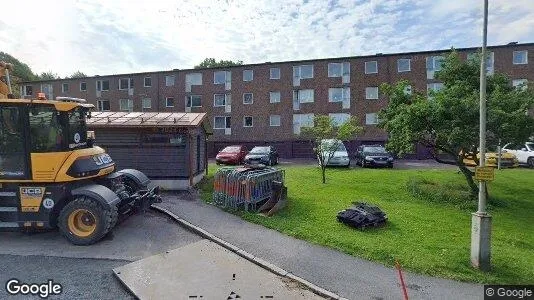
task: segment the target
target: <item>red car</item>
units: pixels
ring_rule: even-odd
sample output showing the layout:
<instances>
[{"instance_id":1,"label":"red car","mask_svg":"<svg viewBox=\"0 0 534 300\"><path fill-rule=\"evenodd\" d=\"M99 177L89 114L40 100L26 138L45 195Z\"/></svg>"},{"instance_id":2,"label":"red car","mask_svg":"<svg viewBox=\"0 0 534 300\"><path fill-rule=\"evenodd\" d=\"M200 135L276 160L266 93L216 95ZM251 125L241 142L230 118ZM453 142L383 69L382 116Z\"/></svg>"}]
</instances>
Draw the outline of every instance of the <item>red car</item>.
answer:
<instances>
[{"instance_id":1,"label":"red car","mask_svg":"<svg viewBox=\"0 0 534 300\"><path fill-rule=\"evenodd\" d=\"M232 146L227 146L216 155L216 161L217 165L222 164L242 164L245 156L246 156L247 152L248 152L245 146L241 145L234 145Z\"/></svg>"}]
</instances>

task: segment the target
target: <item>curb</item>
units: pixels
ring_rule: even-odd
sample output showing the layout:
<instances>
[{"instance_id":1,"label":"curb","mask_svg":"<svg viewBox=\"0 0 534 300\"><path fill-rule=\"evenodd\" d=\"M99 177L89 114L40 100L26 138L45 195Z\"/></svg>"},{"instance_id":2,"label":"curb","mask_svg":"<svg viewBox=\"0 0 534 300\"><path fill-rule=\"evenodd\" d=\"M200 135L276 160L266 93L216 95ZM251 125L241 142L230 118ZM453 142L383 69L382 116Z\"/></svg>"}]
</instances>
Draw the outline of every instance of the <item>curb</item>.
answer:
<instances>
[{"instance_id":1,"label":"curb","mask_svg":"<svg viewBox=\"0 0 534 300\"><path fill-rule=\"evenodd\" d=\"M289 279L294 280L303 285L316 294L330 299L343 300L345 299L334 293L320 287L269 262L255 256L222 239L195 225L181 218L172 212L164 208L153 205L151 205L151 208L167 215L184 227L213 242L229 250L263 268L275 274Z\"/></svg>"}]
</instances>

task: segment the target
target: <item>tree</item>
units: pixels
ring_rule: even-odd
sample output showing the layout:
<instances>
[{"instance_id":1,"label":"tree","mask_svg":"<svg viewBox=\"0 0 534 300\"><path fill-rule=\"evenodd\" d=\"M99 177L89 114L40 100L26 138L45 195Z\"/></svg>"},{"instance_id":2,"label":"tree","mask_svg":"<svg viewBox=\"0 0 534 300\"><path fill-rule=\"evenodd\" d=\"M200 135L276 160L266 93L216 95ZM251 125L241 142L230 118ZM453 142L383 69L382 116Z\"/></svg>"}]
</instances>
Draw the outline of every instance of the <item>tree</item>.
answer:
<instances>
[{"instance_id":1,"label":"tree","mask_svg":"<svg viewBox=\"0 0 534 300\"><path fill-rule=\"evenodd\" d=\"M46 71L48 72L42 72L39 76L38 74L38 79L41 80L48 80L61 79L61 78L58 74L51 71Z\"/></svg>"},{"instance_id":2,"label":"tree","mask_svg":"<svg viewBox=\"0 0 534 300\"><path fill-rule=\"evenodd\" d=\"M243 64L243 61L240 61L234 62L230 60L222 60L216 61L216 59L214 58L206 58L199 64L194 67L195 69L208 68L228 67L235 66L239 66Z\"/></svg>"},{"instance_id":3,"label":"tree","mask_svg":"<svg viewBox=\"0 0 534 300\"><path fill-rule=\"evenodd\" d=\"M73 79L78 78L84 78L88 76L84 73L78 70L68 77L69 78Z\"/></svg>"},{"instance_id":4,"label":"tree","mask_svg":"<svg viewBox=\"0 0 534 300\"><path fill-rule=\"evenodd\" d=\"M10 74L13 92L16 98L20 97L19 83L23 81L29 81L36 80L38 76L36 76L28 65L20 61L16 58L5 52L0 52L0 61L4 61L13 65L13 70Z\"/></svg>"},{"instance_id":5,"label":"tree","mask_svg":"<svg viewBox=\"0 0 534 300\"><path fill-rule=\"evenodd\" d=\"M303 127L301 130L301 136L310 141L315 154L318 158L322 176L322 184L326 183L326 165L333 156L339 146L340 141L354 139L356 134L360 133L364 129L360 126L357 126L357 118L352 117L342 124L337 127L333 120L327 115L318 115L314 117L314 123L313 127ZM323 142L323 140L334 140L331 142Z\"/></svg>"},{"instance_id":6,"label":"tree","mask_svg":"<svg viewBox=\"0 0 534 300\"><path fill-rule=\"evenodd\" d=\"M478 188L473 179L474 172L467 168L463 162L463 158L472 158L478 165L479 119L479 58L461 61L454 49L442 63L442 70L436 73L436 79L443 83L443 89L428 95L417 93L410 94L405 92L408 81L402 81L393 86L384 84L380 88L389 98L389 105L379 112L379 126L387 131L389 135L387 147L401 155L412 151L416 142L429 147L435 160L440 163L456 165L465 177L473 195L478 194ZM530 89L519 89L512 87L508 78L501 74L487 76L487 142L488 148L496 147L500 138L504 142L524 142L534 133L534 119L526 114L534 103L534 91ZM445 158L441 154L447 154Z\"/></svg>"}]
</instances>

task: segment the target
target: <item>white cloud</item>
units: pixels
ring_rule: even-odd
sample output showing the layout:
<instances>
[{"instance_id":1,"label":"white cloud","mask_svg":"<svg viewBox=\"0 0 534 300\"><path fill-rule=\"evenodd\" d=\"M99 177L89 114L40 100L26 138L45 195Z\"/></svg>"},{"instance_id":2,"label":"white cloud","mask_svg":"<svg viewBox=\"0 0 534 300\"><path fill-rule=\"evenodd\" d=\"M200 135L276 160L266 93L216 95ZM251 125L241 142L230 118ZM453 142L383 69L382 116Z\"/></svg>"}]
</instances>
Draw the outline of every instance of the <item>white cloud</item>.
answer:
<instances>
[{"instance_id":1,"label":"white cloud","mask_svg":"<svg viewBox=\"0 0 534 300\"><path fill-rule=\"evenodd\" d=\"M258 1L238 0L214 1L203 0L115 1L38 1L20 0L10 2L10 11L17 13L5 14L0 21L0 48L27 63L37 72L52 70L64 76L79 70L92 75L184 68L190 68L206 57L239 60L249 63L395 52L426 50L440 48L475 46L480 44L481 32L482 1L474 0L455 1L445 0L366 0L314 0L305 1L289 0ZM490 4L489 44L498 44L513 41L534 42L534 7L529 0L492 0Z\"/></svg>"}]
</instances>

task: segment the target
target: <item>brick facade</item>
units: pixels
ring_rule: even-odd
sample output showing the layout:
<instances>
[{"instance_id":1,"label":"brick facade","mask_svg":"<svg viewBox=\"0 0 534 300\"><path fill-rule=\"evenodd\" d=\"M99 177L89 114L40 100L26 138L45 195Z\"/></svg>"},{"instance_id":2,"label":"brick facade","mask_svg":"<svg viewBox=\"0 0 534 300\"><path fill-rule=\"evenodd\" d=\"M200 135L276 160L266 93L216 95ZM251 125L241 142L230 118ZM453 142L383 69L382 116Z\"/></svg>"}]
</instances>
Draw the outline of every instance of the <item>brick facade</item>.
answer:
<instances>
[{"instance_id":1,"label":"brick facade","mask_svg":"<svg viewBox=\"0 0 534 300\"><path fill-rule=\"evenodd\" d=\"M377 100L366 99L366 87L379 87L383 83L393 83L404 79L411 82L412 90L422 92L426 91L428 83L438 82L433 79L427 79L426 59L430 56L447 54L448 50L431 51L338 58L255 64L219 69L179 70L91 77L85 78L32 82L24 83L33 87L33 98L41 89L43 84L53 84L53 97L64 96L84 98L97 106L97 100L109 100L110 111L120 111L120 99L129 99L133 101L133 111L169 112L186 111L187 96L201 96L201 107L192 107L190 112L206 112L213 128L215 116L231 116L231 133L224 129L214 129L214 135L209 138L208 153L212 157L218 149L232 143L242 143L250 147L267 143L277 146L282 157L297 157L308 156L312 153L308 144L299 140L298 135L294 134L293 114L312 114L346 113L356 117L365 130L356 140L346 143L352 151L361 143L385 142L387 134L374 125L365 125L366 114L377 112L387 104L387 100L380 92ZM514 44L489 47L489 51L494 53L494 71L507 74L511 79L525 79L534 83L534 43L527 44ZM328 77L328 63L350 63L350 82L343 83L342 77ZM329 88L344 88L350 88L350 107L344 107L342 102L329 102ZM293 103L294 90L314 89L314 101L310 103L301 103L299 110L294 110ZM294 86L293 66L313 65L313 78L300 80L300 86ZM231 108L214 106L214 94L231 94ZM229 71L231 75L230 87L225 84L214 84L214 74L218 71ZM192 85L190 92L186 91L186 76L193 73L202 73L202 85ZM528 64L513 64L513 51L528 50ZM398 72L397 60L410 58L410 71ZM365 74L365 62L377 61L378 73ZM103 91L98 95L96 89L98 80L109 80L109 91ZM120 80L129 78L133 79L133 89L119 90ZM270 68L280 68L280 79L270 79ZM243 81L243 70L253 70L253 81ZM280 92L280 103L270 103L270 92ZM253 93L253 104L243 104L243 93ZM462 58L466 58L469 53L477 52L476 48L458 49ZM270 115L280 116L280 126L270 126ZM244 116L253 117L253 127L245 127L243 121ZM151 98L151 108L142 109L142 100ZM174 98L174 107L166 107L166 100L169 96ZM174 76L174 85L166 86L166 76ZM420 146L415 156L422 158L426 155L424 150ZM144 87L144 77L150 77L152 87ZM80 91L80 82L86 82L87 91ZM68 92L62 92L62 84L69 84Z\"/></svg>"}]
</instances>

